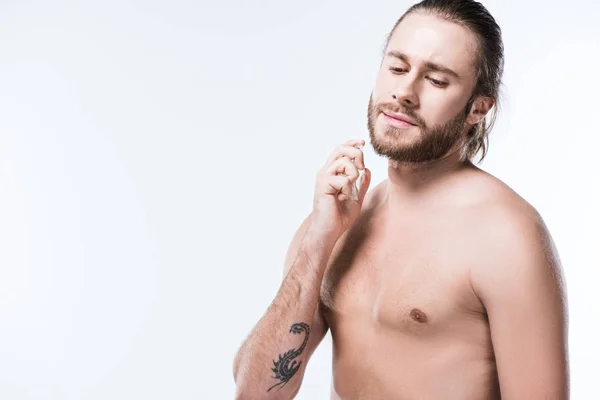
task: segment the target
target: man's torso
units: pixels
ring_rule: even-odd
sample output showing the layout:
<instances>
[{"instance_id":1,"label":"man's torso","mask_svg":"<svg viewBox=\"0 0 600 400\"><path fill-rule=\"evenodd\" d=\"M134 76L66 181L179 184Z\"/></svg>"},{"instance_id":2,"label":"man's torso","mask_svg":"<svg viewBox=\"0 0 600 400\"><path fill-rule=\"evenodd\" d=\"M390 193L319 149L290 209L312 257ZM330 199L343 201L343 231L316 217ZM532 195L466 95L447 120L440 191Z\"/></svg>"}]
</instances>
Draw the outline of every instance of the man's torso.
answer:
<instances>
[{"instance_id":1,"label":"man's torso","mask_svg":"<svg viewBox=\"0 0 600 400\"><path fill-rule=\"evenodd\" d=\"M331 330L333 342L333 378L332 399L446 399L475 400L500 398L489 326L484 307L474 292L470 282L470 271L474 264L482 261L473 224L477 224L477 212L472 211L479 205L435 208L422 212L390 215L385 203L377 204L386 185L379 185L365 201L361 217L336 245L325 274L321 289L320 309Z\"/></svg>"}]
</instances>

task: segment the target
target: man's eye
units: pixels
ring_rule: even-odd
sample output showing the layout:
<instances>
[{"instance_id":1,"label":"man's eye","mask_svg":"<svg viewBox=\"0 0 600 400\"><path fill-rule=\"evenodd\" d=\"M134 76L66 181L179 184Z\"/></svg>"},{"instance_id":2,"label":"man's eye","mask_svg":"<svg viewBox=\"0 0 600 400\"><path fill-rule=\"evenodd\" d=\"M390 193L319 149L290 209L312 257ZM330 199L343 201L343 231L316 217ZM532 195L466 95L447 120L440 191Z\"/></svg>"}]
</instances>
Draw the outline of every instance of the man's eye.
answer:
<instances>
[{"instance_id":1,"label":"man's eye","mask_svg":"<svg viewBox=\"0 0 600 400\"><path fill-rule=\"evenodd\" d=\"M390 67L390 71L394 72L395 73L401 73L406 71L405 69L397 67Z\"/></svg>"},{"instance_id":2,"label":"man's eye","mask_svg":"<svg viewBox=\"0 0 600 400\"><path fill-rule=\"evenodd\" d=\"M446 82L440 81L430 78L429 78L432 83L436 86L442 88L442 87L446 87L448 84Z\"/></svg>"}]
</instances>

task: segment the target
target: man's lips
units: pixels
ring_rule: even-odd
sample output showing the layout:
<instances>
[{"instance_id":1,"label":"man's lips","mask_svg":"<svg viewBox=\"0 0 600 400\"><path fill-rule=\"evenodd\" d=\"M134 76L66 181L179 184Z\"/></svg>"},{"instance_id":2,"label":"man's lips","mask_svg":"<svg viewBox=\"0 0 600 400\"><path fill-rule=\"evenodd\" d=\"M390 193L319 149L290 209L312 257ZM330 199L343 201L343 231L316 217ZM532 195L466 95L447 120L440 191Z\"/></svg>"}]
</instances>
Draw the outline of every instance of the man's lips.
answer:
<instances>
[{"instance_id":1,"label":"man's lips","mask_svg":"<svg viewBox=\"0 0 600 400\"><path fill-rule=\"evenodd\" d=\"M385 110L381 112L384 114L384 119L391 125L403 128L404 127L416 126L417 124L410 118L403 114L400 114Z\"/></svg>"}]
</instances>

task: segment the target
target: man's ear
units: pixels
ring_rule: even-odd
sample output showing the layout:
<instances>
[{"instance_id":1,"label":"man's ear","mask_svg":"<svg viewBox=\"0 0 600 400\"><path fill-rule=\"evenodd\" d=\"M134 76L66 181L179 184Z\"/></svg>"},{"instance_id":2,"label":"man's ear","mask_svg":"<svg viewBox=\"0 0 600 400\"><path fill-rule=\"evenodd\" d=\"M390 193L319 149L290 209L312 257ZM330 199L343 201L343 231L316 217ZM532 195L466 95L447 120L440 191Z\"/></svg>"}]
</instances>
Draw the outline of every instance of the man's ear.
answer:
<instances>
[{"instance_id":1,"label":"man's ear","mask_svg":"<svg viewBox=\"0 0 600 400\"><path fill-rule=\"evenodd\" d=\"M474 125L482 121L494 104L494 100L490 97L484 96L478 96L473 103L467 119L468 124Z\"/></svg>"}]
</instances>

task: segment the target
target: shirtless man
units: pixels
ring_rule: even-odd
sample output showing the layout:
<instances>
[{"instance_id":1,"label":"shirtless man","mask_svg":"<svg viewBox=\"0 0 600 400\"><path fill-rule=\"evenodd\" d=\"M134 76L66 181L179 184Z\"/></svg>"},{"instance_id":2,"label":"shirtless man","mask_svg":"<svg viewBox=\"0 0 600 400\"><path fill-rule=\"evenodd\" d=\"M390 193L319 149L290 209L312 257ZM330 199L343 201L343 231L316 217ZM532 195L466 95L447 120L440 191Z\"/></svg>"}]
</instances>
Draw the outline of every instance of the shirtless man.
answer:
<instances>
[{"instance_id":1,"label":"shirtless man","mask_svg":"<svg viewBox=\"0 0 600 400\"><path fill-rule=\"evenodd\" d=\"M377 153L389 159L388 178L367 193L372 175L364 165L361 140L350 141L336 149L317 175L312 212L298 229L287 252L283 282L272 304L241 346L233 365L238 399L292 399L298 391L309 359L329 328L333 344L333 376L331 399L418 400L565 400L569 395L566 294L559 259L547 229L535 209L499 180L475 166L470 160L480 151L484 154L489 126L485 117L497 102L503 62L501 31L484 7L473 1L427 0L412 7L390 33L369 105L368 122L371 144ZM349 198L356 181L361 183L357 202ZM365 173L359 182L359 169Z\"/></svg>"}]
</instances>

